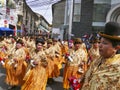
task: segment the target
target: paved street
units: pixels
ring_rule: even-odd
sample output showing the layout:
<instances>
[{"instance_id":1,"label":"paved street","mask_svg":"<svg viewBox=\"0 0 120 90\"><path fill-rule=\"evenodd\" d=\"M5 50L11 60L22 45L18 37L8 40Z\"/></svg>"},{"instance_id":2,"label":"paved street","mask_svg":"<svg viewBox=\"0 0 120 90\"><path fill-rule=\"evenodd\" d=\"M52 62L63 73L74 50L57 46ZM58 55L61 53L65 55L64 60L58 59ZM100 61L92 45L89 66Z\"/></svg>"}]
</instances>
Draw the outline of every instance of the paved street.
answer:
<instances>
[{"instance_id":1,"label":"paved street","mask_svg":"<svg viewBox=\"0 0 120 90\"><path fill-rule=\"evenodd\" d=\"M61 74L58 78L54 78L54 82L52 84L48 84L46 90L63 90L62 85L62 81L63 79L62 74L63 70L61 70ZM5 71L0 65L0 90L7 90L8 86L9 85L6 85L4 81L5 79ZM11 90L20 90L20 88L18 87L14 89Z\"/></svg>"}]
</instances>

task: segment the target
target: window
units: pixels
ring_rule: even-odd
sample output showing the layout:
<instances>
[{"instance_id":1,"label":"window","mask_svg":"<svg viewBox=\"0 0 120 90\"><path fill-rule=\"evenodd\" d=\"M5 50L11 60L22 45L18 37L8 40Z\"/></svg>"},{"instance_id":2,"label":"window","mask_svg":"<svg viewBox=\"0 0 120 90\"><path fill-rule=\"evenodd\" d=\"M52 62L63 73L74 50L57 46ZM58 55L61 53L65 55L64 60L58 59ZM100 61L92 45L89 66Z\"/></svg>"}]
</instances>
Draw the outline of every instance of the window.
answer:
<instances>
[{"instance_id":1,"label":"window","mask_svg":"<svg viewBox=\"0 0 120 90\"><path fill-rule=\"evenodd\" d=\"M73 22L80 22L80 18L81 10L81 3L75 3L74 6L74 13L73 18Z\"/></svg>"}]
</instances>

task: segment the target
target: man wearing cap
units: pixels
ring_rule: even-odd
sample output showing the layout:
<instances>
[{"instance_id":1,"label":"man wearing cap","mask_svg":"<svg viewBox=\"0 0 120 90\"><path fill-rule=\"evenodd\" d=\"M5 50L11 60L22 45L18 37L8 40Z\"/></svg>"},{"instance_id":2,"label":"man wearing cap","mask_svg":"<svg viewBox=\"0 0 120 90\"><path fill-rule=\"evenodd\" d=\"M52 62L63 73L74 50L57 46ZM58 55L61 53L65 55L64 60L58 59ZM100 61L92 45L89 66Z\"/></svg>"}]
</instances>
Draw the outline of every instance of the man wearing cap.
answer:
<instances>
[{"instance_id":1,"label":"man wearing cap","mask_svg":"<svg viewBox=\"0 0 120 90\"><path fill-rule=\"evenodd\" d=\"M85 76L85 80L83 85L82 90L120 90L120 54L117 53L120 48L120 36L119 38L120 34L120 25L118 23L114 22L107 22L105 26L104 33L99 33L101 37L100 43L99 46L99 50L101 57L98 59L92 62L92 63Z\"/></svg>"}]
</instances>

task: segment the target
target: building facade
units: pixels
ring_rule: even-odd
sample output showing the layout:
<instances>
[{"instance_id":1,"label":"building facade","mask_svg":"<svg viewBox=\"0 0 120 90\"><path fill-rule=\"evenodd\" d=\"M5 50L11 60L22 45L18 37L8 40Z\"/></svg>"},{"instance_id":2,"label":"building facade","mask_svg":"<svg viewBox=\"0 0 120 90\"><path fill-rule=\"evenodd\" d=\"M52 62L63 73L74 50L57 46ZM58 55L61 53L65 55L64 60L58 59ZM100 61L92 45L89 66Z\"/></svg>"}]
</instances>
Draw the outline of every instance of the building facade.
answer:
<instances>
[{"instance_id":1,"label":"building facade","mask_svg":"<svg viewBox=\"0 0 120 90\"><path fill-rule=\"evenodd\" d=\"M44 26L43 27L47 29L49 31L48 25L49 26L50 26L49 23L46 23L46 25L41 24L42 23L45 21L46 22L45 18L42 17L42 18L37 15L39 14L37 14L34 12L33 12L31 8L27 5L26 0L0 0L0 27L7 27L12 29L15 30L15 33L13 34L18 35L34 35L39 32L39 28L42 30L44 28L39 27L39 26L40 24Z\"/></svg>"},{"instance_id":2,"label":"building facade","mask_svg":"<svg viewBox=\"0 0 120 90\"><path fill-rule=\"evenodd\" d=\"M76 37L80 37L84 35L85 34L97 33L101 31L103 31L104 26L106 22L111 21L119 22L120 24L120 15L119 17L120 13L119 14L120 7L119 9L120 5L120 0L74 0L74 7L73 20L72 33L75 34ZM76 6L79 4L81 7ZM80 10L80 14L79 12ZM76 15L78 16L75 16Z\"/></svg>"},{"instance_id":3,"label":"building facade","mask_svg":"<svg viewBox=\"0 0 120 90\"><path fill-rule=\"evenodd\" d=\"M28 35L36 35L41 34L41 32L45 34L47 34L50 30L49 25L50 27L50 25L43 16L37 13L33 12L31 8L27 5L26 1L24 0L23 9L23 18L22 22L23 20L22 26L22 30L24 30L23 34Z\"/></svg>"},{"instance_id":4,"label":"building facade","mask_svg":"<svg viewBox=\"0 0 120 90\"><path fill-rule=\"evenodd\" d=\"M61 16L64 15L64 20L60 19L57 19L57 21L63 20L61 21L65 23L63 24L55 25L60 28L62 28L59 26L63 26L62 27L63 38L62 36L61 38L65 39L69 37L70 35L71 39L73 37L81 37L86 34L90 35L92 33L97 33L101 31L103 31L104 26L106 22L111 21L119 22L120 24L120 0L65 0L65 2L62 0L60 0L62 1L57 3L59 3L63 2L65 6L65 9L61 11L60 12ZM71 9L73 10L72 13L73 12L71 16ZM53 17L54 19L55 21L56 19L57 18ZM73 3L73 8L71 7L72 5ZM72 21L72 24L69 23ZM71 29L70 31L70 27L72 27ZM54 23L54 21L53 20L53 25ZM56 7L53 8L56 9ZM58 6L61 7L63 6ZM56 13L58 12L53 12Z\"/></svg>"},{"instance_id":5,"label":"building facade","mask_svg":"<svg viewBox=\"0 0 120 90\"><path fill-rule=\"evenodd\" d=\"M63 28L64 24L65 12L65 7L66 5L65 4L66 0L62 0L52 5L52 12L53 16L52 25L52 37L54 38L58 38L63 39L63 36L67 36L63 34L65 33L64 32Z\"/></svg>"},{"instance_id":6,"label":"building facade","mask_svg":"<svg viewBox=\"0 0 120 90\"><path fill-rule=\"evenodd\" d=\"M16 2L12 0L0 0L0 27L9 27L9 25L14 26L16 26L17 20L16 6Z\"/></svg>"}]
</instances>

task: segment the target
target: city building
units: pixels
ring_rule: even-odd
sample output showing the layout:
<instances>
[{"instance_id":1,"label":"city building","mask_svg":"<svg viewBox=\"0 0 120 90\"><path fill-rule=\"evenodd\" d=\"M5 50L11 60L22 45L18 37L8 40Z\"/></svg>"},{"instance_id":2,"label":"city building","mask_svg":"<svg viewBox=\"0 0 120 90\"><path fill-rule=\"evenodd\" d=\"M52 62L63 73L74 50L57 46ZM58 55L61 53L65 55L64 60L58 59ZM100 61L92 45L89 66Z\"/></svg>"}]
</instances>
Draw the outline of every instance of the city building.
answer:
<instances>
[{"instance_id":1,"label":"city building","mask_svg":"<svg viewBox=\"0 0 120 90\"><path fill-rule=\"evenodd\" d=\"M39 34L45 36L50 37L51 35L50 36L51 32L51 26L52 28L51 24L49 24L47 20L41 15L37 13L36 14L39 18L39 19L36 23L38 26L37 25L38 29L37 28L38 32L36 33L37 35L39 31Z\"/></svg>"},{"instance_id":2,"label":"city building","mask_svg":"<svg viewBox=\"0 0 120 90\"><path fill-rule=\"evenodd\" d=\"M63 39L63 36L67 36L65 35L64 34L64 30L62 28L64 24L65 12L65 4L66 0L62 0L52 5L52 13L53 17L52 24L52 37L55 38Z\"/></svg>"},{"instance_id":3,"label":"city building","mask_svg":"<svg viewBox=\"0 0 120 90\"><path fill-rule=\"evenodd\" d=\"M16 5L14 1L12 0L10 3L10 0L0 0L0 27L9 27L9 25L13 26L11 25L15 26L17 22L17 18L16 9Z\"/></svg>"},{"instance_id":4,"label":"city building","mask_svg":"<svg viewBox=\"0 0 120 90\"><path fill-rule=\"evenodd\" d=\"M44 29L45 27L47 32L48 31L51 29L47 27L51 25L47 22L45 25L42 23L46 22L45 18L43 16L39 17L39 15L32 11L32 9L27 5L26 0L0 0L0 27L5 27L10 28L14 30L14 35L36 35L34 34L39 33L39 29L44 31L43 27ZM42 28L38 26L42 25Z\"/></svg>"},{"instance_id":5,"label":"city building","mask_svg":"<svg viewBox=\"0 0 120 90\"><path fill-rule=\"evenodd\" d=\"M54 15L59 15L63 16L64 14L64 20L63 20L60 18L56 18L56 16L53 16L53 20L56 20L57 22L57 23L62 21L63 22L58 24L60 25L53 26L60 29L60 36L62 32L63 36L59 37L62 39L69 39L73 37L81 37L85 35L85 34L90 35L92 33L97 33L104 30L103 29L103 28L106 22L111 21L119 22L120 24L120 0L64 0L60 0L62 1L55 4L60 6L55 7L54 8L53 6L54 10L53 12L57 14ZM60 13L54 12L58 7L60 8L64 7L61 5L61 6L59 5L61 3L66 3L62 5L65 5L65 9L61 10ZM56 21L53 21L53 25L55 25L54 22ZM64 24L61 23L65 22L64 23Z\"/></svg>"},{"instance_id":6,"label":"city building","mask_svg":"<svg viewBox=\"0 0 120 90\"><path fill-rule=\"evenodd\" d=\"M22 23L23 21L22 26L22 30L24 31L23 34L28 35L36 35L41 34L41 32L45 34L45 31L47 34L50 30L49 25L50 27L50 25L43 16L37 13L33 12L31 8L27 5L26 1L24 0L23 7L23 18Z\"/></svg>"}]
</instances>

